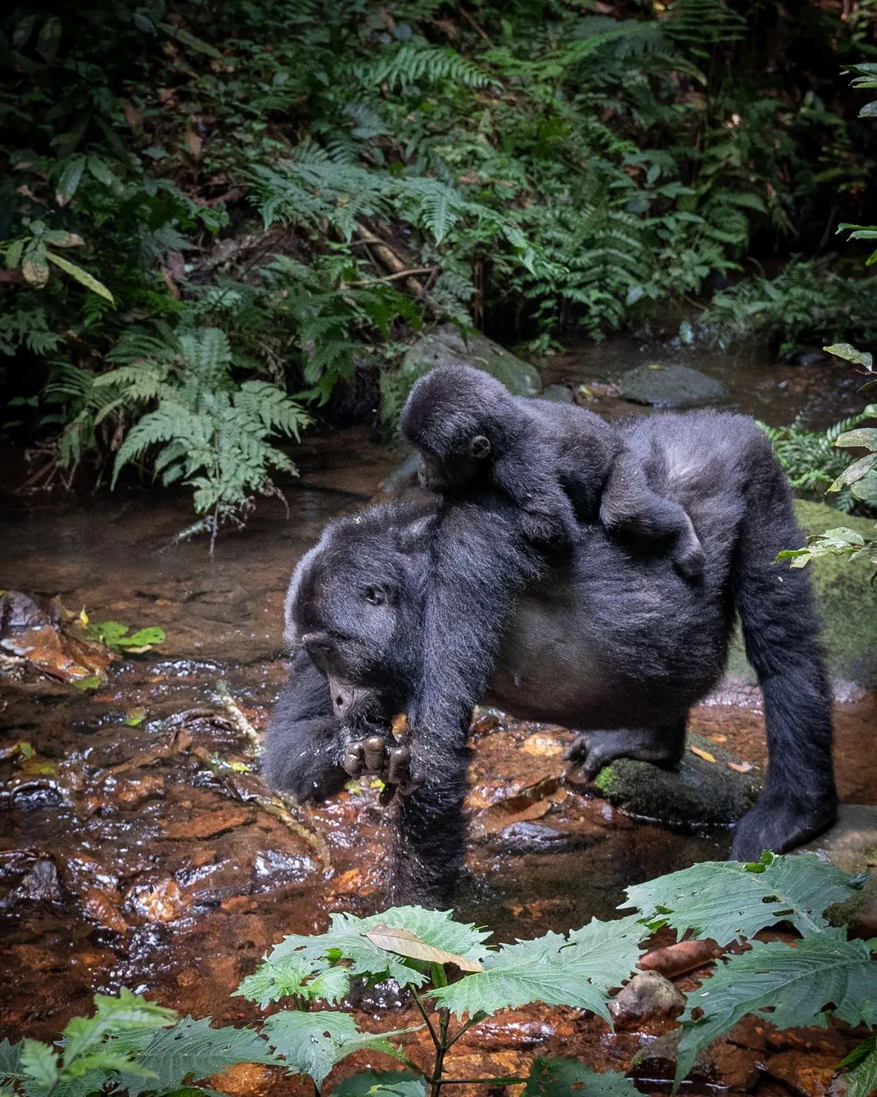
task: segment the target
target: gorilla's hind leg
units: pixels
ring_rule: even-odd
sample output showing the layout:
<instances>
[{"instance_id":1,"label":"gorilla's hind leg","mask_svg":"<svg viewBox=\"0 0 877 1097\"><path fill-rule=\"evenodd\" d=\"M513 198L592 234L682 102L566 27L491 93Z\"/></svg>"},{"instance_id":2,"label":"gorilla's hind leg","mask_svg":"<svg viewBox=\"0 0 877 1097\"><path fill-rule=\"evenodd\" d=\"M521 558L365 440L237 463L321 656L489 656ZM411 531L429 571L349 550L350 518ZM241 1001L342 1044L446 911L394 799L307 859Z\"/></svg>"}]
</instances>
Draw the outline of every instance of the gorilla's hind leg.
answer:
<instances>
[{"instance_id":1,"label":"gorilla's hind leg","mask_svg":"<svg viewBox=\"0 0 877 1097\"><path fill-rule=\"evenodd\" d=\"M563 758L567 760L589 780L593 780L602 768L621 757L648 762L666 769L674 768L680 762L684 751L686 721L682 720L673 724L653 729L632 729L606 730L578 733L572 744L564 751Z\"/></svg>"},{"instance_id":2,"label":"gorilla's hind leg","mask_svg":"<svg viewBox=\"0 0 877 1097\"><path fill-rule=\"evenodd\" d=\"M754 460L745 514L732 573L748 658L756 672L763 694L769 757L766 785L754 809L739 823L730 856L739 860L755 860L765 848L781 854L830 826L836 817L838 799L834 783L832 760L831 692L817 638L818 631L809 579L804 570L773 563L780 550L798 547L804 539L794 520L791 493L785 476L772 455L766 437L754 442Z\"/></svg>"}]
</instances>

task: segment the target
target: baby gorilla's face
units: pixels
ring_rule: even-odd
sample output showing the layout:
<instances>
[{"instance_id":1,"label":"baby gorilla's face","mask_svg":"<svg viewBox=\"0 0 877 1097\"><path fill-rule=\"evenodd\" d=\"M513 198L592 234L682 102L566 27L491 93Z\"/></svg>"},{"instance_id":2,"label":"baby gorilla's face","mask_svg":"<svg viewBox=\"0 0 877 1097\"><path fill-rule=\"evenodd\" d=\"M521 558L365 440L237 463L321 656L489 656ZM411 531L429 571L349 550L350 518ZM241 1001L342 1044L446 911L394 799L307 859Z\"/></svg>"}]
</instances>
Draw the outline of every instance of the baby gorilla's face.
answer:
<instances>
[{"instance_id":1,"label":"baby gorilla's face","mask_svg":"<svg viewBox=\"0 0 877 1097\"><path fill-rule=\"evenodd\" d=\"M449 493L465 489L487 466L492 447L488 438L480 433L463 440L453 446L449 446L442 455L435 454L425 449L421 449L418 477L422 487L438 493Z\"/></svg>"}]
</instances>

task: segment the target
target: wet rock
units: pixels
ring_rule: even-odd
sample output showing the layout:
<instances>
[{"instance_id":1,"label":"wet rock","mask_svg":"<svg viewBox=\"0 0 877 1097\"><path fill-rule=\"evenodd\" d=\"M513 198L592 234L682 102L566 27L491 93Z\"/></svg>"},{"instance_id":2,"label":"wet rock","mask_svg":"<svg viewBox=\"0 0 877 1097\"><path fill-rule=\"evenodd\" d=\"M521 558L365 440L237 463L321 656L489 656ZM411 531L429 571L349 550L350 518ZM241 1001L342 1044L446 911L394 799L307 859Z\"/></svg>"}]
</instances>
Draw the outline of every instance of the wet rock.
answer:
<instances>
[{"instance_id":1,"label":"wet rock","mask_svg":"<svg viewBox=\"0 0 877 1097\"><path fill-rule=\"evenodd\" d=\"M0 648L11 656L24 661L28 667L65 682L76 682L95 676L103 677L113 657L105 648L88 640L84 630L82 637L73 637L63 631L62 627L73 615L66 612L57 600L37 599L18 591L7 591L0 599Z\"/></svg>"},{"instance_id":2,"label":"wet rock","mask_svg":"<svg viewBox=\"0 0 877 1097\"><path fill-rule=\"evenodd\" d=\"M691 407L720 401L727 394L724 386L717 380L689 367L675 364L651 364L636 367L623 374L619 382L620 393L625 399L663 409L674 409Z\"/></svg>"},{"instance_id":3,"label":"wet rock","mask_svg":"<svg viewBox=\"0 0 877 1097\"><path fill-rule=\"evenodd\" d=\"M717 958L725 951L714 940L706 939L702 940L687 940L646 953L641 959L637 966L644 971L655 971L668 978L692 971Z\"/></svg>"},{"instance_id":4,"label":"wet rock","mask_svg":"<svg viewBox=\"0 0 877 1097\"><path fill-rule=\"evenodd\" d=\"M537 370L496 343L477 333L471 333L465 341L453 324L445 324L424 336L408 350L401 364L399 380L405 382L409 388L422 376L436 366L467 364L487 372L502 382L514 395L535 396L542 390L541 379Z\"/></svg>"},{"instance_id":5,"label":"wet rock","mask_svg":"<svg viewBox=\"0 0 877 1097\"><path fill-rule=\"evenodd\" d=\"M767 1060L766 1069L770 1075L788 1087L796 1097L828 1097L831 1082L838 1065L838 1060L832 1056L815 1055L798 1051L789 1051L772 1056Z\"/></svg>"},{"instance_id":6,"label":"wet rock","mask_svg":"<svg viewBox=\"0 0 877 1097\"><path fill-rule=\"evenodd\" d=\"M764 1021L751 1015L744 1018L739 1022L727 1033L726 1038L729 1042L755 1050L764 1050L766 1046L766 1035L769 1025Z\"/></svg>"},{"instance_id":7,"label":"wet rock","mask_svg":"<svg viewBox=\"0 0 877 1097\"><path fill-rule=\"evenodd\" d=\"M18 893L22 898L38 902L60 902L62 898L62 890L58 870L53 860L46 858L37 861L21 882Z\"/></svg>"},{"instance_id":8,"label":"wet rock","mask_svg":"<svg viewBox=\"0 0 877 1097\"><path fill-rule=\"evenodd\" d=\"M841 804L837 821L833 828L804 847L830 860L845 872L870 874L862 889L843 903L830 909L828 916L833 923L849 925L852 935L869 939L877 935L877 877L873 874L877 863L877 807Z\"/></svg>"},{"instance_id":9,"label":"wet rock","mask_svg":"<svg viewBox=\"0 0 877 1097\"><path fill-rule=\"evenodd\" d=\"M576 403L574 395L572 391L568 386L560 384L553 384L546 387L544 391L541 395L543 399L558 403L572 404Z\"/></svg>"},{"instance_id":10,"label":"wet rock","mask_svg":"<svg viewBox=\"0 0 877 1097\"><path fill-rule=\"evenodd\" d=\"M504 851L521 854L526 853L556 850L569 844L569 838L548 826L524 821L520 821L506 827L499 833L498 841Z\"/></svg>"},{"instance_id":11,"label":"wet rock","mask_svg":"<svg viewBox=\"0 0 877 1097\"><path fill-rule=\"evenodd\" d=\"M810 562L806 567L814 588L821 625L821 639L829 671L835 681L835 694L848 692L850 682L866 688L877 687L877 618L874 588L870 585L874 567L865 559L851 561L846 557L826 555ZM867 539L874 537L874 520L848 516L829 506L799 499L795 504L795 516L807 535L815 535L840 526L853 529ZM731 648L727 675L732 683L755 683L755 677L746 660L739 634Z\"/></svg>"},{"instance_id":12,"label":"wet rock","mask_svg":"<svg viewBox=\"0 0 877 1097\"><path fill-rule=\"evenodd\" d=\"M609 1006L617 1028L635 1028L643 1021L655 1018L673 1018L680 1014L685 1006L686 998L677 987L662 975L655 971L649 971L635 975L619 993Z\"/></svg>"},{"instance_id":13,"label":"wet rock","mask_svg":"<svg viewBox=\"0 0 877 1097\"><path fill-rule=\"evenodd\" d=\"M87 890L83 902L83 909L87 916L102 927L122 936L126 935L130 928L120 911L120 898L117 893L95 887Z\"/></svg>"},{"instance_id":14,"label":"wet rock","mask_svg":"<svg viewBox=\"0 0 877 1097\"><path fill-rule=\"evenodd\" d=\"M163 831L163 837L176 840L206 839L250 822L252 818L252 809L245 807L228 807L170 824Z\"/></svg>"},{"instance_id":15,"label":"wet rock","mask_svg":"<svg viewBox=\"0 0 877 1097\"><path fill-rule=\"evenodd\" d=\"M795 361L797 365L804 367L809 367L823 364L829 361L829 356L823 350L816 348L809 348L798 355Z\"/></svg>"},{"instance_id":16,"label":"wet rock","mask_svg":"<svg viewBox=\"0 0 877 1097\"><path fill-rule=\"evenodd\" d=\"M757 1085L761 1077L763 1068L763 1055L756 1051L726 1042L717 1042L709 1050L714 1076L717 1082L730 1089L751 1092Z\"/></svg>"},{"instance_id":17,"label":"wet rock","mask_svg":"<svg viewBox=\"0 0 877 1097\"><path fill-rule=\"evenodd\" d=\"M664 770L645 762L621 759L604 768L597 776L595 783L611 803L632 815L667 822L726 824L739 820L754 804L758 791L758 783L753 773L741 773L728 765L729 761L740 766L741 760L711 741L691 734L690 743L717 759L711 763L687 749L678 769L672 771Z\"/></svg>"},{"instance_id":18,"label":"wet rock","mask_svg":"<svg viewBox=\"0 0 877 1097\"><path fill-rule=\"evenodd\" d=\"M777 1031L768 1026L765 1036L767 1046L774 1051L794 1050L819 1053L824 1056L833 1058L837 1063L847 1055L847 1043L841 1033L829 1025L825 1028L815 1027L786 1029Z\"/></svg>"},{"instance_id":19,"label":"wet rock","mask_svg":"<svg viewBox=\"0 0 877 1097\"><path fill-rule=\"evenodd\" d=\"M150 922L166 923L174 921L184 913L190 901L175 879L166 877L153 882L134 885L126 893L125 904L128 909Z\"/></svg>"}]
</instances>

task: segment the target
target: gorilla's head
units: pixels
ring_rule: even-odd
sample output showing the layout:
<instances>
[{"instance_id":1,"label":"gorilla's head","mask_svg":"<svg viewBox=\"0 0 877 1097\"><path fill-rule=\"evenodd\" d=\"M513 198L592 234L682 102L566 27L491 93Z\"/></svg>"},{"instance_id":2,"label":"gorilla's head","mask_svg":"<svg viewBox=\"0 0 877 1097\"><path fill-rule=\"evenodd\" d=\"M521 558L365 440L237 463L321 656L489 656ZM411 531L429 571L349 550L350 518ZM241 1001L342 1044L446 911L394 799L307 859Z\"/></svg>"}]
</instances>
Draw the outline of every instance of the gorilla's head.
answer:
<instances>
[{"instance_id":1,"label":"gorilla's head","mask_svg":"<svg viewBox=\"0 0 877 1097\"><path fill-rule=\"evenodd\" d=\"M345 725L385 722L406 708L411 683L417 679L423 598L422 588L427 537L436 515L428 508L412 517L411 509L389 504L329 523L317 545L302 558L293 574L285 604L285 639L291 648L301 647L328 679L335 713Z\"/></svg>"},{"instance_id":2,"label":"gorilla's head","mask_svg":"<svg viewBox=\"0 0 877 1097\"><path fill-rule=\"evenodd\" d=\"M402 411L399 427L421 454L419 477L422 486L437 492L460 491L489 468L503 443L502 434L514 417L509 414L514 410L510 395L502 384L490 375L468 366L436 367L415 384Z\"/></svg>"}]
</instances>

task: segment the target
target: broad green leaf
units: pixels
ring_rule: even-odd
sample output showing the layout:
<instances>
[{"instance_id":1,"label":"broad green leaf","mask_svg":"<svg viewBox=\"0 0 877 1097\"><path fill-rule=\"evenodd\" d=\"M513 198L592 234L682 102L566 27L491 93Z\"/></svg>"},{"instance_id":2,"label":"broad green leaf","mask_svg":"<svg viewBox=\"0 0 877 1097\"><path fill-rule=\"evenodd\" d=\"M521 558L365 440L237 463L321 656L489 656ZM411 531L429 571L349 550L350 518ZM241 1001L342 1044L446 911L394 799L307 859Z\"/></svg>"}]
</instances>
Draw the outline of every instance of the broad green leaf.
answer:
<instances>
[{"instance_id":1,"label":"broad green leaf","mask_svg":"<svg viewBox=\"0 0 877 1097\"><path fill-rule=\"evenodd\" d=\"M112 294L103 283L79 266L47 250L46 258L89 290L109 301L112 305L116 303Z\"/></svg>"},{"instance_id":2,"label":"broad green leaf","mask_svg":"<svg viewBox=\"0 0 877 1097\"><path fill-rule=\"evenodd\" d=\"M41 243L29 246L25 251L22 266L22 271L25 281L36 288L42 288L47 284L49 276L49 268L46 261L47 255L45 246Z\"/></svg>"},{"instance_id":3,"label":"broad green leaf","mask_svg":"<svg viewBox=\"0 0 877 1097\"><path fill-rule=\"evenodd\" d=\"M639 940L644 936L642 927L633 916L614 922L594 921L568 938L552 933L545 937L504 946L484 958L485 971L469 975L454 984L429 991L439 1005L448 1007L457 1015L482 1013L491 1014L503 1008L515 1008L535 1001L549 1005L567 1005L590 1010L609 1020L607 990L629 977L639 956Z\"/></svg>"},{"instance_id":4,"label":"broad green leaf","mask_svg":"<svg viewBox=\"0 0 877 1097\"><path fill-rule=\"evenodd\" d=\"M824 929L828 924L822 914L830 906L849 898L851 893L862 886L862 878L850 876L812 854L778 856L767 853L757 864L749 865L738 862L705 862L627 889L628 900L623 906L635 906L640 910L643 920L652 930L668 924L681 935L689 930L695 936L715 939L722 946L742 938L752 938L759 930L787 920L805 937Z\"/></svg>"},{"instance_id":5,"label":"broad green leaf","mask_svg":"<svg viewBox=\"0 0 877 1097\"><path fill-rule=\"evenodd\" d=\"M67 163L60 177L56 194L57 205L64 206L74 196L79 186L86 163L86 157L80 153L71 157Z\"/></svg>"},{"instance_id":6,"label":"broad green leaf","mask_svg":"<svg viewBox=\"0 0 877 1097\"><path fill-rule=\"evenodd\" d=\"M877 1036L871 1036L851 1052L841 1063L841 1080L847 1087L844 1097L872 1097L877 1091Z\"/></svg>"},{"instance_id":7,"label":"broad green leaf","mask_svg":"<svg viewBox=\"0 0 877 1097\"><path fill-rule=\"evenodd\" d=\"M427 1085L424 1078L413 1074L409 1071L389 1072L378 1072L368 1071L346 1079L333 1089L333 1097L426 1097Z\"/></svg>"},{"instance_id":8,"label":"broad green leaf","mask_svg":"<svg viewBox=\"0 0 877 1097\"><path fill-rule=\"evenodd\" d=\"M146 650L153 646L163 643L166 639L165 630L157 626L151 626L139 630L131 635L121 637L117 642L120 647L127 648L141 648Z\"/></svg>"},{"instance_id":9,"label":"broad green leaf","mask_svg":"<svg viewBox=\"0 0 877 1097\"><path fill-rule=\"evenodd\" d=\"M877 453L871 453L857 460L847 467L835 480L827 490L832 491L839 491L842 486L853 484L862 479L877 463Z\"/></svg>"},{"instance_id":10,"label":"broad green leaf","mask_svg":"<svg viewBox=\"0 0 877 1097\"><path fill-rule=\"evenodd\" d=\"M760 1016L779 1029L826 1024L825 1010L831 1005L834 1015L854 1026L862 1023L872 1026L877 1022L877 964L872 960L868 944L861 940L847 940L844 928L826 928L822 932L804 938L793 947L781 942L754 942L750 950L730 958L697 990L690 993L684 1015L676 1078L677 1083L689 1073L698 1052L749 1014ZM691 1018L695 1009L703 1012L696 1022Z\"/></svg>"},{"instance_id":11,"label":"broad green leaf","mask_svg":"<svg viewBox=\"0 0 877 1097\"><path fill-rule=\"evenodd\" d=\"M870 371L872 367L872 356L870 353L861 351L847 343L841 343L822 347L824 351L838 357L857 365L861 365ZM846 226L842 225L840 228L856 226Z\"/></svg>"},{"instance_id":12,"label":"broad green leaf","mask_svg":"<svg viewBox=\"0 0 877 1097\"><path fill-rule=\"evenodd\" d=\"M349 992L350 980L348 969L340 967L324 969L324 961L306 958L299 952L278 961L264 960L253 974L244 979L235 993L257 1003L262 1010L270 1003L292 995L301 995L309 1000L322 999L334 1005Z\"/></svg>"},{"instance_id":13,"label":"broad green leaf","mask_svg":"<svg viewBox=\"0 0 877 1097\"><path fill-rule=\"evenodd\" d=\"M55 1085L59 1076L59 1071L56 1052L48 1045L40 1041L29 1039L24 1039L22 1047L20 1060L22 1073L39 1087L51 1088Z\"/></svg>"},{"instance_id":14,"label":"broad green leaf","mask_svg":"<svg viewBox=\"0 0 877 1097\"><path fill-rule=\"evenodd\" d=\"M385 951L392 951L409 958L437 964L453 963L463 970L469 972L484 971L483 965L479 962L427 944L408 929L397 927L391 927L382 922L371 928L366 935L370 941Z\"/></svg>"},{"instance_id":15,"label":"broad green leaf","mask_svg":"<svg viewBox=\"0 0 877 1097\"><path fill-rule=\"evenodd\" d=\"M633 1083L622 1074L614 1072L598 1073L591 1067L575 1059L550 1056L539 1056L533 1062L522 1097L570 1097L574 1094L578 1097L638 1097L639 1092Z\"/></svg>"},{"instance_id":16,"label":"broad green leaf","mask_svg":"<svg viewBox=\"0 0 877 1097\"><path fill-rule=\"evenodd\" d=\"M113 188L120 182L111 170L103 158L93 155L89 155L87 159L87 166L90 173L97 181L108 187Z\"/></svg>"},{"instance_id":17,"label":"broad green leaf","mask_svg":"<svg viewBox=\"0 0 877 1097\"><path fill-rule=\"evenodd\" d=\"M19 239L12 241L6 249L5 262L6 269L12 270L16 268L20 263L25 241L24 237Z\"/></svg>"},{"instance_id":18,"label":"broad green leaf","mask_svg":"<svg viewBox=\"0 0 877 1097\"><path fill-rule=\"evenodd\" d=\"M182 44L195 51L215 59L221 59L222 55L219 50L183 29L167 23L159 23L158 25L165 33L174 38Z\"/></svg>"},{"instance_id":19,"label":"broad green leaf","mask_svg":"<svg viewBox=\"0 0 877 1097\"><path fill-rule=\"evenodd\" d=\"M230 1027L210 1028L210 1018L195 1020L188 1016L167 1029L126 1042L139 1050L136 1059L138 1067L152 1072L158 1081L130 1073L120 1072L118 1091L126 1091L129 1097L139 1097L140 1093L156 1090L163 1092L176 1090L190 1078L195 1081L220 1073L239 1063L276 1064L265 1040L252 1029Z\"/></svg>"},{"instance_id":20,"label":"broad green leaf","mask_svg":"<svg viewBox=\"0 0 877 1097\"><path fill-rule=\"evenodd\" d=\"M51 230L45 233L44 238L45 242L50 245L63 248L80 246L84 244L83 238L77 234L58 230Z\"/></svg>"},{"instance_id":21,"label":"broad green leaf","mask_svg":"<svg viewBox=\"0 0 877 1097\"><path fill-rule=\"evenodd\" d=\"M855 483L851 486L851 492L855 498L872 506L877 505L877 470L870 472L863 478Z\"/></svg>"},{"instance_id":22,"label":"broad green leaf","mask_svg":"<svg viewBox=\"0 0 877 1097\"><path fill-rule=\"evenodd\" d=\"M361 1050L378 1051L396 1058L405 1058L399 1050L390 1043L388 1039L416 1030L408 1029L379 1034L361 1033L351 1016L345 1013L330 1011L292 1011L288 1010L269 1017L262 1026L269 1043L279 1055L283 1056L291 1073L310 1075L319 1089L335 1064L348 1055Z\"/></svg>"},{"instance_id":23,"label":"broad green leaf","mask_svg":"<svg viewBox=\"0 0 877 1097\"><path fill-rule=\"evenodd\" d=\"M60 44L62 26L59 17L53 16L46 20L41 29L37 41L37 50L46 61L50 63L54 61Z\"/></svg>"},{"instance_id":24,"label":"broad green leaf","mask_svg":"<svg viewBox=\"0 0 877 1097\"><path fill-rule=\"evenodd\" d=\"M176 1020L176 1012L148 1001L123 987L117 996L95 995L96 1012L92 1017L73 1017L63 1031L65 1042L63 1057L66 1067L77 1057L95 1047L111 1032L115 1033L131 1027L161 1028Z\"/></svg>"},{"instance_id":25,"label":"broad green leaf","mask_svg":"<svg viewBox=\"0 0 877 1097\"><path fill-rule=\"evenodd\" d=\"M273 962L299 953L310 959L323 959L331 963L344 959L352 962L349 969L351 976L366 975L376 979L394 978L402 985L422 986L428 978L424 972L378 947L367 936L369 930L382 923L393 928L406 928L427 944L482 963L487 952L483 941L490 935L473 926L454 922L450 911L442 912L415 907L398 907L363 919L347 913L331 914L331 925L327 933L318 936L290 935L272 950L268 959Z\"/></svg>"},{"instance_id":26,"label":"broad green leaf","mask_svg":"<svg viewBox=\"0 0 877 1097\"><path fill-rule=\"evenodd\" d=\"M841 434L835 441L836 447L851 448L866 448L873 451L877 451L877 428L859 428Z\"/></svg>"}]
</instances>

